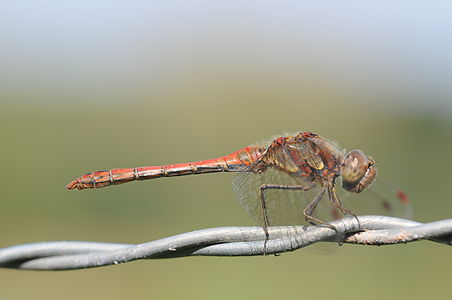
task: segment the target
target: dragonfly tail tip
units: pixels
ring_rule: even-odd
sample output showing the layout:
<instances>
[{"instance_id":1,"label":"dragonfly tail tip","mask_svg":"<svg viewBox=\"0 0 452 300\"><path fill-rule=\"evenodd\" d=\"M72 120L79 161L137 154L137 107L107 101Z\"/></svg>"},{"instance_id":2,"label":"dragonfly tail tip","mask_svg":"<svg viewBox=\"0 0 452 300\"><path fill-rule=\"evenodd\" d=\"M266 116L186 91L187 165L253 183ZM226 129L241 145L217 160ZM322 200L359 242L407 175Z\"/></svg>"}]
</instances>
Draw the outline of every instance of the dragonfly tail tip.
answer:
<instances>
[{"instance_id":1,"label":"dragonfly tail tip","mask_svg":"<svg viewBox=\"0 0 452 300\"><path fill-rule=\"evenodd\" d=\"M68 190L80 189L80 185L78 181L79 180L75 180L71 181L71 182L67 184L65 188Z\"/></svg>"}]
</instances>

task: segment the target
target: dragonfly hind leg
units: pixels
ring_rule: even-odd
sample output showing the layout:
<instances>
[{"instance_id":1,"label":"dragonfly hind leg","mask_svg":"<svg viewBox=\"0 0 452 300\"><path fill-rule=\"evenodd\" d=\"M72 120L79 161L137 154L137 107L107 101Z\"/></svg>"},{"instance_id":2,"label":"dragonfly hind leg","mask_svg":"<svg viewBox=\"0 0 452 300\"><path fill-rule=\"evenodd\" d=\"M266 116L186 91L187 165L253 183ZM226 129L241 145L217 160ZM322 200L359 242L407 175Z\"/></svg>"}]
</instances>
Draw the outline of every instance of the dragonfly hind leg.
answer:
<instances>
[{"instance_id":1,"label":"dragonfly hind leg","mask_svg":"<svg viewBox=\"0 0 452 300\"><path fill-rule=\"evenodd\" d=\"M302 185L290 185L270 184L262 184L260 187L259 192L260 190L261 209L263 220L264 221L263 228L267 239L269 238L268 227L270 226L267 211L266 198L265 191L270 189L277 190L284 190L303 191L307 191L313 188L315 186L313 185L304 186Z\"/></svg>"}]
</instances>

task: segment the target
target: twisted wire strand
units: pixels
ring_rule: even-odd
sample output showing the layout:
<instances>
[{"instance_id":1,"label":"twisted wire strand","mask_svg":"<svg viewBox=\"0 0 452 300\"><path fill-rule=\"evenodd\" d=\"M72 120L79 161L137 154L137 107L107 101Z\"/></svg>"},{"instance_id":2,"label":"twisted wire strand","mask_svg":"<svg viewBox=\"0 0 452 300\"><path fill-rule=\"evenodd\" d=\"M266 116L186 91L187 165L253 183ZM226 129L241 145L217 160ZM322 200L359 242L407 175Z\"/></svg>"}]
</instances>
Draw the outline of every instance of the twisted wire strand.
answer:
<instances>
[{"instance_id":1,"label":"twisted wire strand","mask_svg":"<svg viewBox=\"0 0 452 300\"><path fill-rule=\"evenodd\" d=\"M141 244L129 244L94 242L72 241L43 242L26 244L0 249L0 267L5 268L36 270L65 270L89 268L118 264L140 259L153 259L172 258L190 256L247 256L276 254L296 250L318 242L331 242L370 245L382 245L404 243L422 240L430 240L434 242L452 245L452 219L448 219L424 224L409 220L383 216L359 216L359 221L353 217L349 217L331 222L337 231L327 227L317 226L284 226L268 228L269 236L268 241L262 227L223 227L206 229L180 234Z\"/></svg>"}]
</instances>

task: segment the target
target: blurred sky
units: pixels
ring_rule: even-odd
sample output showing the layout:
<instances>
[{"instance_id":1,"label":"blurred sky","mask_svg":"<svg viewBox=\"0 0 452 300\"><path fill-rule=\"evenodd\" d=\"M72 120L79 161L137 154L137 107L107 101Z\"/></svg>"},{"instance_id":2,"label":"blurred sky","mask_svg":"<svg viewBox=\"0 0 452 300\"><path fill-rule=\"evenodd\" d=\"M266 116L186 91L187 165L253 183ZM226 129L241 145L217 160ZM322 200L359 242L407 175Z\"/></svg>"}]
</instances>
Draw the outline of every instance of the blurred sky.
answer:
<instances>
[{"instance_id":1,"label":"blurred sky","mask_svg":"<svg viewBox=\"0 0 452 300\"><path fill-rule=\"evenodd\" d=\"M448 1L196 1L55 1L18 1L0 2L0 91L16 101L71 101L78 95L77 101L133 101L134 95L148 91L159 93L178 88L173 82L183 83L198 73L240 81L263 86L266 80L289 86L300 82L318 79L365 94L376 94L379 101L409 101L418 109L446 113L452 112L450 80L452 76L452 3ZM151 101L161 101L161 97L155 97Z\"/></svg>"}]
</instances>

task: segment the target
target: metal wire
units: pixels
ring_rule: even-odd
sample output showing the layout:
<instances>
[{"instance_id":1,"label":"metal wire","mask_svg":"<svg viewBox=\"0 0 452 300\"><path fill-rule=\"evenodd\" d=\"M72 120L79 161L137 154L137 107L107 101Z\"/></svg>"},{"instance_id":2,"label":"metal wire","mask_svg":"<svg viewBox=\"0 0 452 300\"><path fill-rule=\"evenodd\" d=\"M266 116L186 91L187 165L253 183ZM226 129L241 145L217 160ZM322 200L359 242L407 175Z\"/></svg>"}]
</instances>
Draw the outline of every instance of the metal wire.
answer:
<instances>
[{"instance_id":1,"label":"metal wire","mask_svg":"<svg viewBox=\"0 0 452 300\"><path fill-rule=\"evenodd\" d=\"M374 245L381 245L403 243L427 239L435 242L452 245L452 219L445 220L424 224L409 220L382 216L360 216L359 221L355 218L349 217L329 223L336 227L336 231L328 227L316 226L294 226L272 227L268 228L269 240L261 227L223 227L200 230L177 235L141 244L124 244L93 242L71 241L45 242L26 244L0 249L0 267L9 268L35 270L65 270L97 267L118 264L140 259L154 259L171 258L187 256L246 256L276 254L296 250L318 242L329 242Z\"/></svg>"}]
</instances>

